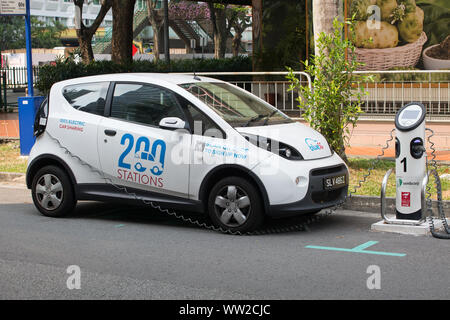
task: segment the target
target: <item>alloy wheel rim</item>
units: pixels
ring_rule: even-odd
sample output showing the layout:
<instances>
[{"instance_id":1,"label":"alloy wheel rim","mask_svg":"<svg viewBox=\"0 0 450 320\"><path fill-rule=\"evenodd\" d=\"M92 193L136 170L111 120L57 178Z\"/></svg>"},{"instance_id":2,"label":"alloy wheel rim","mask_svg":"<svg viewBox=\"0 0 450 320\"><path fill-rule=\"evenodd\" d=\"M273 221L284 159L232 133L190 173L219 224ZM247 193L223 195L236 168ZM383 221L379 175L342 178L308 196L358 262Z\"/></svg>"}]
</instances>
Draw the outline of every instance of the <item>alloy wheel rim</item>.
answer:
<instances>
[{"instance_id":1,"label":"alloy wheel rim","mask_svg":"<svg viewBox=\"0 0 450 320\"><path fill-rule=\"evenodd\" d=\"M233 185L227 185L220 190L217 194L215 200L215 212L221 223L229 227L239 227L243 225L247 220L250 214L251 210L251 204L250 199L247 193L241 188L237 186Z\"/></svg>"},{"instance_id":2,"label":"alloy wheel rim","mask_svg":"<svg viewBox=\"0 0 450 320\"><path fill-rule=\"evenodd\" d=\"M36 197L40 205L46 210L50 211L55 210L61 205L63 197L63 189L61 181L53 174L43 174L39 179L36 185L36 189L35 191Z\"/></svg>"}]
</instances>

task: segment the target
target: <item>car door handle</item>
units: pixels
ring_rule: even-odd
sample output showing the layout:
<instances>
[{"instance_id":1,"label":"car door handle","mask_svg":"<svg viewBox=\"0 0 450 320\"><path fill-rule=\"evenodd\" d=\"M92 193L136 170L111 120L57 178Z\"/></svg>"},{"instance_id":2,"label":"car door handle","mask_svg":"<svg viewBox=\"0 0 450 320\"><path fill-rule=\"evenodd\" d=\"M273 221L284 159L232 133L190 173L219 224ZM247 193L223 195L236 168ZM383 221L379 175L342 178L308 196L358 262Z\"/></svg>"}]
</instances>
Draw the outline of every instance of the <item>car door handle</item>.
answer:
<instances>
[{"instance_id":1,"label":"car door handle","mask_svg":"<svg viewBox=\"0 0 450 320\"><path fill-rule=\"evenodd\" d=\"M114 130L105 129L104 132L106 135L110 136L114 136L116 135L116 131Z\"/></svg>"}]
</instances>

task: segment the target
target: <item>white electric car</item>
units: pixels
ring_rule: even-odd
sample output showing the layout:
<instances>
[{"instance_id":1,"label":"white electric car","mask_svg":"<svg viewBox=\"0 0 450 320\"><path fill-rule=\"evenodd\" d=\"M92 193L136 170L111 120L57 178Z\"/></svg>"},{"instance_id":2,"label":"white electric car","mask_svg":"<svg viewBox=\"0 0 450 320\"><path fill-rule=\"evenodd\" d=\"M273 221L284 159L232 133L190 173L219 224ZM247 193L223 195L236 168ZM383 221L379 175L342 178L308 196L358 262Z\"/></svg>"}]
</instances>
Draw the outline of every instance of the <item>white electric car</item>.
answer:
<instances>
[{"instance_id":1,"label":"white electric car","mask_svg":"<svg viewBox=\"0 0 450 320\"><path fill-rule=\"evenodd\" d=\"M36 142L30 153L27 174L27 183L37 209L46 216L58 217L70 213L78 200L120 201L138 204L149 201L166 208L208 213L214 225L233 231L247 231L257 228L266 216L278 217L317 212L340 202L346 197L348 186L348 169L340 157L332 151L323 136L316 131L291 119L263 100L237 86L216 79L186 75L160 74L113 74L71 79L54 84L36 115L35 128Z\"/></svg>"}]
</instances>

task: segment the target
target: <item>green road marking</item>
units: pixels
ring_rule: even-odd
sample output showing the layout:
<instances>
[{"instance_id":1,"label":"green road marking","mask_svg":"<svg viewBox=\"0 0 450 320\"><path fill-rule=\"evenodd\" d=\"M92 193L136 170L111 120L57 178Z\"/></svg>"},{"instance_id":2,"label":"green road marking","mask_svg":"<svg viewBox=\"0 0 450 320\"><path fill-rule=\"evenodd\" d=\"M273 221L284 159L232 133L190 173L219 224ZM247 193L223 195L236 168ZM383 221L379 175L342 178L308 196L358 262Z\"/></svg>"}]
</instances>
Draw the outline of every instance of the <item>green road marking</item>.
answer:
<instances>
[{"instance_id":1,"label":"green road marking","mask_svg":"<svg viewBox=\"0 0 450 320\"><path fill-rule=\"evenodd\" d=\"M380 255L393 256L402 257L407 255L403 253L395 253L389 252L375 251L365 250L365 249L378 243L378 241L369 241L365 243L355 247L351 249L343 248L331 247L317 246L313 246L309 245L304 247L306 248L336 251L346 252L361 253Z\"/></svg>"}]
</instances>

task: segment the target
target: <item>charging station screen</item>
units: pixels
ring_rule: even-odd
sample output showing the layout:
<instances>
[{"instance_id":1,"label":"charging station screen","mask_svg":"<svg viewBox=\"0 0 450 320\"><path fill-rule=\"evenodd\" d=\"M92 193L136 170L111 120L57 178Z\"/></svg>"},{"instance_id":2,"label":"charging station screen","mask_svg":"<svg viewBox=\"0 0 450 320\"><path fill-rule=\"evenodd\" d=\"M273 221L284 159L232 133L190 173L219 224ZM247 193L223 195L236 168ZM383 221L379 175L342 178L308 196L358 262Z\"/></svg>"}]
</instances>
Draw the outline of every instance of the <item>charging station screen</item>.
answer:
<instances>
[{"instance_id":1,"label":"charging station screen","mask_svg":"<svg viewBox=\"0 0 450 320\"><path fill-rule=\"evenodd\" d=\"M419 116L420 110L406 110L403 112L402 119L408 120L415 119Z\"/></svg>"}]
</instances>

